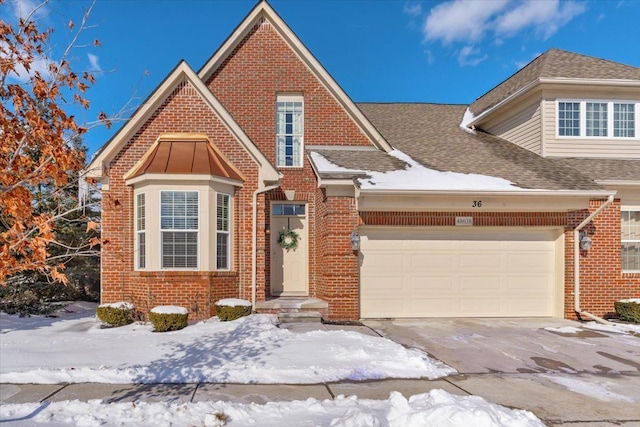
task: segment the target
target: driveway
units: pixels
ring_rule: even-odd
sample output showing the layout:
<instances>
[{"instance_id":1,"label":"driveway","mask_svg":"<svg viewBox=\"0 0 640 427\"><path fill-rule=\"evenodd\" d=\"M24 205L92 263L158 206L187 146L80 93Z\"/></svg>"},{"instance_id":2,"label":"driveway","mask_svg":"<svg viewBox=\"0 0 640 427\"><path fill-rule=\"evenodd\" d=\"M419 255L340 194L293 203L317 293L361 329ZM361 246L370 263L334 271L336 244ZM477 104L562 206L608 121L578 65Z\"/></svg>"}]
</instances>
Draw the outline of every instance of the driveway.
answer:
<instances>
[{"instance_id":1,"label":"driveway","mask_svg":"<svg viewBox=\"0 0 640 427\"><path fill-rule=\"evenodd\" d=\"M419 348L456 369L460 375L447 378L449 382L465 393L481 396L494 403L530 410L550 425L592 426L617 425L640 427L640 337L632 335L586 329L578 322L561 319L546 319L454 319L370 320L364 323L381 335L409 347Z\"/></svg>"}]
</instances>

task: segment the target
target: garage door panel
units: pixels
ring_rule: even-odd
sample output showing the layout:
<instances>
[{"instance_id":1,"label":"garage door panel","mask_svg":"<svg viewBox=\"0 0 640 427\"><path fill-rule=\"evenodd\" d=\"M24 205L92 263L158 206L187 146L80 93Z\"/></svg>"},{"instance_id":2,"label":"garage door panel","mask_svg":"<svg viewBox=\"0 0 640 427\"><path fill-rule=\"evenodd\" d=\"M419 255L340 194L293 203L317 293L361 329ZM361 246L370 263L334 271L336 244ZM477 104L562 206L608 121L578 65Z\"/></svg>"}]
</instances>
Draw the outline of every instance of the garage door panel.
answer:
<instances>
[{"instance_id":1,"label":"garage door panel","mask_svg":"<svg viewBox=\"0 0 640 427\"><path fill-rule=\"evenodd\" d=\"M412 276L407 278L409 285L408 291L414 296L421 297L419 296L433 297L434 293L441 295L446 295L448 292L452 294L456 292L457 286L453 278L448 276Z\"/></svg>"},{"instance_id":2,"label":"garage door panel","mask_svg":"<svg viewBox=\"0 0 640 427\"><path fill-rule=\"evenodd\" d=\"M462 230L426 228L386 228L364 227L361 234L361 317L491 317L550 316L554 315L556 266L555 232L551 230L527 229L470 229Z\"/></svg>"}]
</instances>

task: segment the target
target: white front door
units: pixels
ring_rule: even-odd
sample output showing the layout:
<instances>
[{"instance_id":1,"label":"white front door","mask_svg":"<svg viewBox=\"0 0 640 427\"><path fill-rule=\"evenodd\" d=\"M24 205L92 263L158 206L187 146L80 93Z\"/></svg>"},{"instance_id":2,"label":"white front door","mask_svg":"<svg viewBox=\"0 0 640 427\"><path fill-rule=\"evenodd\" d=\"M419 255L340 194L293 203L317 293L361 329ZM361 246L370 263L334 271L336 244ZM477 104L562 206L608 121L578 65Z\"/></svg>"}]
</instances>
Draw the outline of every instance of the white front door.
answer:
<instances>
[{"instance_id":1,"label":"white front door","mask_svg":"<svg viewBox=\"0 0 640 427\"><path fill-rule=\"evenodd\" d=\"M271 294L277 296L308 296L308 239L306 209L306 204L274 203L271 206L271 237L270 241L271 269ZM297 244L295 248L286 248L279 242L281 233L286 230L291 230L297 237Z\"/></svg>"}]
</instances>

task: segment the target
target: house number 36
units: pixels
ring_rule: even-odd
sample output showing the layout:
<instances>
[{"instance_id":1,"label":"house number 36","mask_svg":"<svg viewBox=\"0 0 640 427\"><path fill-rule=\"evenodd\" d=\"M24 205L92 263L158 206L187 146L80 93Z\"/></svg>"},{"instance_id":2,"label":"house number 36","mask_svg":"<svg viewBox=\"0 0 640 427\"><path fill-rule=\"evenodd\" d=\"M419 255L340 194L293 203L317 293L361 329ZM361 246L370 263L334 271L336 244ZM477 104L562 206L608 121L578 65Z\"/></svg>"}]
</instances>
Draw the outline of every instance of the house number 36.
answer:
<instances>
[{"instance_id":1,"label":"house number 36","mask_svg":"<svg viewBox=\"0 0 640 427\"><path fill-rule=\"evenodd\" d=\"M478 200L474 200L472 203L472 207L477 208L482 207L482 201Z\"/></svg>"}]
</instances>

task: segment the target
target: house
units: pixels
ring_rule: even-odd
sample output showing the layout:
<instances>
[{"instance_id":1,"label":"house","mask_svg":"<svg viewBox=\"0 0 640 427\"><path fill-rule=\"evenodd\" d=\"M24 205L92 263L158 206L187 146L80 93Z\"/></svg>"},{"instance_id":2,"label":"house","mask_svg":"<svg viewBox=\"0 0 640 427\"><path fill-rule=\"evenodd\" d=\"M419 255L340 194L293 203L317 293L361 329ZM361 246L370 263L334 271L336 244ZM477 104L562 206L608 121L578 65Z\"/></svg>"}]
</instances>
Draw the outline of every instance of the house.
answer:
<instances>
[{"instance_id":1,"label":"house","mask_svg":"<svg viewBox=\"0 0 640 427\"><path fill-rule=\"evenodd\" d=\"M130 301L144 312L161 303L185 306L196 320L215 315L214 302L230 296L250 300L257 311L319 310L325 318L340 320L389 317L589 317L610 315L615 300L640 296L640 69L552 48L470 105L354 103L267 2L261 0L198 72L181 61L126 123L92 158L89 174L102 184L102 302Z\"/></svg>"}]
</instances>

